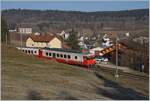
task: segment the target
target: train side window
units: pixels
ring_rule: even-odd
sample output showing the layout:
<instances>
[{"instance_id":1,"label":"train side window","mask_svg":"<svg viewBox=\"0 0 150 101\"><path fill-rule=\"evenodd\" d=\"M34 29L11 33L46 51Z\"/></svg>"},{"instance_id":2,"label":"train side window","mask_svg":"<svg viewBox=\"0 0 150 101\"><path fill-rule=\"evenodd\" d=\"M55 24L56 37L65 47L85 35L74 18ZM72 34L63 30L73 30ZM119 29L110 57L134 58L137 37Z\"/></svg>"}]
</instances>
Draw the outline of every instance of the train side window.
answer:
<instances>
[{"instance_id":1,"label":"train side window","mask_svg":"<svg viewBox=\"0 0 150 101\"><path fill-rule=\"evenodd\" d=\"M75 59L77 59L77 56L75 56Z\"/></svg>"},{"instance_id":2,"label":"train side window","mask_svg":"<svg viewBox=\"0 0 150 101\"><path fill-rule=\"evenodd\" d=\"M46 52L46 56L48 56L48 52Z\"/></svg>"},{"instance_id":3,"label":"train side window","mask_svg":"<svg viewBox=\"0 0 150 101\"><path fill-rule=\"evenodd\" d=\"M25 53L27 53L27 50L25 50Z\"/></svg>"},{"instance_id":4,"label":"train side window","mask_svg":"<svg viewBox=\"0 0 150 101\"><path fill-rule=\"evenodd\" d=\"M23 52L25 51L23 50L22 50Z\"/></svg>"},{"instance_id":5,"label":"train side window","mask_svg":"<svg viewBox=\"0 0 150 101\"><path fill-rule=\"evenodd\" d=\"M63 58L63 56L64 55L60 54L60 57Z\"/></svg>"},{"instance_id":6,"label":"train side window","mask_svg":"<svg viewBox=\"0 0 150 101\"><path fill-rule=\"evenodd\" d=\"M68 59L72 58L70 57L72 56L68 55Z\"/></svg>"},{"instance_id":7,"label":"train side window","mask_svg":"<svg viewBox=\"0 0 150 101\"><path fill-rule=\"evenodd\" d=\"M33 55L33 50L31 52Z\"/></svg>"},{"instance_id":8,"label":"train side window","mask_svg":"<svg viewBox=\"0 0 150 101\"><path fill-rule=\"evenodd\" d=\"M57 54L57 57L59 57L59 54Z\"/></svg>"},{"instance_id":9,"label":"train side window","mask_svg":"<svg viewBox=\"0 0 150 101\"><path fill-rule=\"evenodd\" d=\"M65 53L64 58L66 58L66 54Z\"/></svg>"},{"instance_id":10,"label":"train side window","mask_svg":"<svg viewBox=\"0 0 150 101\"><path fill-rule=\"evenodd\" d=\"M30 54L30 50L28 50L29 55Z\"/></svg>"},{"instance_id":11,"label":"train side window","mask_svg":"<svg viewBox=\"0 0 150 101\"><path fill-rule=\"evenodd\" d=\"M36 51L33 52L36 53Z\"/></svg>"},{"instance_id":12,"label":"train side window","mask_svg":"<svg viewBox=\"0 0 150 101\"><path fill-rule=\"evenodd\" d=\"M51 53L49 53L49 56L51 56Z\"/></svg>"}]
</instances>

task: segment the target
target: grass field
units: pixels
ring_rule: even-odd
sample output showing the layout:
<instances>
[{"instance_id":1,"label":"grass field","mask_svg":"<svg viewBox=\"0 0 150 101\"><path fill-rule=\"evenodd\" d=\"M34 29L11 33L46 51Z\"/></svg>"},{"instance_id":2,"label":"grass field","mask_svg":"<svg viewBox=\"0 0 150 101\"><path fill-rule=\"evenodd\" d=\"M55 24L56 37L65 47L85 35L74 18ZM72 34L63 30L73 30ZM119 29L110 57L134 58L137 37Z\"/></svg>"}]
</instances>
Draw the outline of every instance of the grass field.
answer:
<instances>
[{"instance_id":1,"label":"grass field","mask_svg":"<svg viewBox=\"0 0 150 101\"><path fill-rule=\"evenodd\" d=\"M101 72L101 74L96 74L92 71L74 66L69 65L55 62L56 61L50 61L50 60L35 58L37 57L27 55L21 52L10 46L8 46L2 45L2 55L1 53L2 59L2 99L15 99L13 100L20 99L74 99L89 99L87 100L94 99L92 100L99 99L148 99L148 81L143 83L142 82L141 80L133 81L131 79L131 82L127 80L127 78L123 80L124 82L117 83L113 80L110 79L112 79L111 75ZM135 87L135 83L137 84Z\"/></svg>"}]
</instances>

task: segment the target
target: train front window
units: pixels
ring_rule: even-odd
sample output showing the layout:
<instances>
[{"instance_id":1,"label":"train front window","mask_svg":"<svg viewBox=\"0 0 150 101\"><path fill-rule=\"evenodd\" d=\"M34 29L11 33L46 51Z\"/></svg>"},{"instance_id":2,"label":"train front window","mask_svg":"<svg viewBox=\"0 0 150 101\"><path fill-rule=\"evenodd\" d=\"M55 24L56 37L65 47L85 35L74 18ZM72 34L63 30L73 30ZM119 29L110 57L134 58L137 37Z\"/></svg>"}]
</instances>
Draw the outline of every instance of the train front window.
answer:
<instances>
[{"instance_id":1,"label":"train front window","mask_svg":"<svg viewBox=\"0 0 150 101\"><path fill-rule=\"evenodd\" d=\"M83 58L85 59L83 60L87 60L94 59L94 57L88 56L87 56Z\"/></svg>"}]
</instances>

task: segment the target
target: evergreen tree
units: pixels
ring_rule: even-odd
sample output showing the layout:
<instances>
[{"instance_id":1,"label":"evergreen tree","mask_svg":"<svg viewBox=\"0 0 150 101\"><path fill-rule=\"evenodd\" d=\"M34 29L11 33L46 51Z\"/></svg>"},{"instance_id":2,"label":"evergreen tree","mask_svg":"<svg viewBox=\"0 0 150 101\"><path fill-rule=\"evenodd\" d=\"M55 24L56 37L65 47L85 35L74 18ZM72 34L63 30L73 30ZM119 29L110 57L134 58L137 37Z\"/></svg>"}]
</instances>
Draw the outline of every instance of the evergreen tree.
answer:
<instances>
[{"instance_id":1,"label":"evergreen tree","mask_svg":"<svg viewBox=\"0 0 150 101\"><path fill-rule=\"evenodd\" d=\"M67 40L68 45L72 48L71 49L75 50L79 50L80 48L78 44L78 41L77 32L75 32L72 28L72 31L71 31L69 36Z\"/></svg>"},{"instance_id":2,"label":"evergreen tree","mask_svg":"<svg viewBox=\"0 0 150 101\"><path fill-rule=\"evenodd\" d=\"M5 41L9 42L10 37L9 39L9 33L7 24L5 20L5 19L2 18L1 21L1 41L3 42L7 42Z\"/></svg>"}]
</instances>

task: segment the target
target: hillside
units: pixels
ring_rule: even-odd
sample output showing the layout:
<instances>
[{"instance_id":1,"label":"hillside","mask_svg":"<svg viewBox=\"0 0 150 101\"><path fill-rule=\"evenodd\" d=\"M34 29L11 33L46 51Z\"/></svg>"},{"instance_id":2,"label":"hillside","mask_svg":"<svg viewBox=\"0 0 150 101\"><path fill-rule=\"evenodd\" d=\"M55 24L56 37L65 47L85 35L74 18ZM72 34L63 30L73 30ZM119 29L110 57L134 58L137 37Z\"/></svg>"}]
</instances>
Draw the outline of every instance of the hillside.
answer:
<instances>
[{"instance_id":1,"label":"hillside","mask_svg":"<svg viewBox=\"0 0 150 101\"><path fill-rule=\"evenodd\" d=\"M33 56L29 56L23 53L22 53L11 46L6 46L2 44L2 95L2 99L57 99L94 99L148 99L148 81L140 80L139 79L135 80L131 80L128 78L122 78L117 82L114 80L112 75L102 72L100 74L96 74L96 73L86 69L80 68L76 66L73 66L60 63L53 61L42 59L37 58ZM38 97L33 97L36 96Z\"/></svg>"},{"instance_id":2,"label":"hillside","mask_svg":"<svg viewBox=\"0 0 150 101\"><path fill-rule=\"evenodd\" d=\"M109 11L93 12L89 12L69 11L49 10L37 10L19 9L12 9L8 10L3 10L2 13L2 17L3 17L7 20L9 27L9 28L13 29L16 26L29 26L33 28L33 31L40 31L44 32L51 31L58 31L56 32L66 29L75 28L81 32L84 30L90 30L93 32L95 32L104 30L132 30L143 29L148 28L149 16L149 9L126 10L124 11Z\"/></svg>"},{"instance_id":3,"label":"hillside","mask_svg":"<svg viewBox=\"0 0 150 101\"><path fill-rule=\"evenodd\" d=\"M78 67L59 63L57 63L53 61L38 59L32 56L28 56L25 54L20 53L20 52L13 48L9 47L2 47L2 99L27 99L26 97L28 92L34 90L41 93L44 98L51 99L68 99L62 97L66 96L64 97L70 97L70 99L99 99L109 99L107 98L99 95L95 93L94 88L89 84L101 84L102 82L95 77L92 73Z\"/></svg>"}]
</instances>

